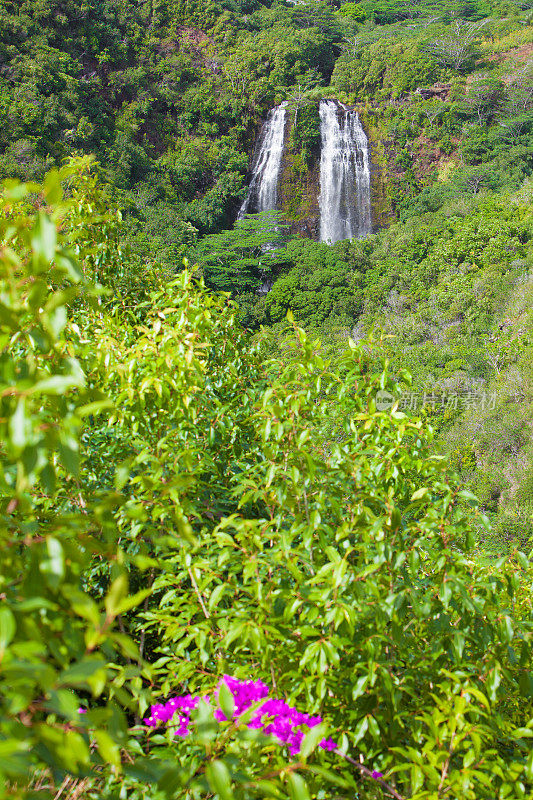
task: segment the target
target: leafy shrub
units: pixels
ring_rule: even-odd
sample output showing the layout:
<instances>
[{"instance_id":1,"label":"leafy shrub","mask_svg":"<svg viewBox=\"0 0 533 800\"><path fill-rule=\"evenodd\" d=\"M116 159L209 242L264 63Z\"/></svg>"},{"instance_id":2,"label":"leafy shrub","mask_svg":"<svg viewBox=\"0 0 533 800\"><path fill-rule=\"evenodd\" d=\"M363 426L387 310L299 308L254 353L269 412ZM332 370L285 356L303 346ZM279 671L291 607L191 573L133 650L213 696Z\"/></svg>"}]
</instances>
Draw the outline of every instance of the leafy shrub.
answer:
<instances>
[{"instance_id":1,"label":"leafy shrub","mask_svg":"<svg viewBox=\"0 0 533 800\"><path fill-rule=\"evenodd\" d=\"M2 559L0 625L0 772L3 796L11 796L8 780L24 787L33 768L51 770L56 776L85 774L105 763L120 772L120 749L127 741L127 711L136 708L143 695L134 642L115 628L116 619L149 594L149 590L128 598L128 579L111 511L114 503L106 496L88 507L80 485L80 434L84 425L110 405L101 393L91 387L83 368L90 346L74 320L82 307L87 315L98 306L98 290L87 275L113 265L113 241L104 239L115 223L111 214L84 216L92 197L84 196L84 176L73 166L48 175L43 186L9 183L1 194L0 211L2 305L1 326L2 441L0 490ZM103 599L96 599L84 586L84 575L96 558L109 563L111 570ZM83 697L92 697L96 707L82 719L78 712ZM61 181L72 181L71 199L64 200ZM92 237L92 224L104 231L103 238Z\"/></svg>"},{"instance_id":2,"label":"leafy shrub","mask_svg":"<svg viewBox=\"0 0 533 800\"><path fill-rule=\"evenodd\" d=\"M43 796L53 796L64 774L87 778L101 797L115 796L121 785L136 797L147 782L164 797L211 791L243 798L267 792L283 798L328 791L330 780L365 797L389 790L422 798L443 784L465 797L528 796L533 767L527 745L532 723L519 699L533 690L527 667L531 645L528 560L498 564L498 574L468 558L473 535L460 503L471 499L443 479L442 460L433 454L430 430L394 410L378 411L375 405L399 390L385 372L373 375L365 350L353 346L331 372L314 343L296 328L286 363L264 364L224 303L193 284L187 273L135 305L130 297L101 302L89 276L97 267L105 282L117 255L96 224L90 241L95 185L68 172L48 176L45 187L10 185L3 194L3 296L2 491L4 559L0 621L2 770L7 792L24 796L28 773L37 769ZM134 721L148 707L150 686L158 685L162 699L182 690L209 692L225 672L244 679L253 673L256 680L274 681L276 694L314 716L320 709L339 747L330 753L315 752L325 728L303 741L298 765L240 718L233 722L230 697L220 696L221 716L200 703L195 735L178 746L171 730L148 739ZM71 180L76 199L63 201L60 180ZM143 588L128 597L128 579ZM33 205L39 193L49 212Z\"/></svg>"}]
</instances>

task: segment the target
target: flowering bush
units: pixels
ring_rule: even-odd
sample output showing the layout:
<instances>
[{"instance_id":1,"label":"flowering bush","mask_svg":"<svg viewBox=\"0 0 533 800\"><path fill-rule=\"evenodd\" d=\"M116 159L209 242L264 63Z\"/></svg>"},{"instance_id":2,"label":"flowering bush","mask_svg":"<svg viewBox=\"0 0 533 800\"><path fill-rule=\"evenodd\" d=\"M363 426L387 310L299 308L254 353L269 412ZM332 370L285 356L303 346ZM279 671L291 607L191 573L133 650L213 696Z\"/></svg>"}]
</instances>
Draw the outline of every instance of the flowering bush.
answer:
<instances>
[{"instance_id":1,"label":"flowering bush","mask_svg":"<svg viewBox=\"0 0 533 800\"><path fill-rule=\"evenodd\" d=\"M0 359L0 545L0 797L57 797L63 779L86 778L94 798L198 800L216 794L220 800L318 800L327 797L410 800L527 800L533 791L532 646L531 561L524 553L491 565L475 559L475 500L447 478L427 427L393 409L377 411L377 392L399 390L386 368L374 376L364 347L353 345L332 368L302 330L292 332L291 358L265 365L257 348L237 326L227 300L208 294L188 273L148 294L142 303L109 294L91 284L80 265L105 276L107 243L82 244L83 225L71 203L62 204L59 177L49 177L34 207L39 187L11 187L0 204L2 289ZM254 680L222 679L210 703L200 702L203 687L229 674L254 675ZM154 685L168 701L151 707L147 728L134 722L148 710ZM336 737L333 744L317 712L325 707Z\"/></svg>"},{"instance_id":2,"label":"flowering bush","mask_svg":"<svg viewBox=\"0 0 533 800\"><path fill-rule=\"evenodd\" d=\"M221 685L226 685L232 694L233 717L236 721L253 707L253 716L245 722L249 728L262 730L267 735L275 736L281 743L288 745L290 755L297 755L300 751L306 728L310 729L320 725L323 721L321 717L300 712L280 699L268 698L270 688L260 680L241 681L231 676L224 676L216 692L218 697ZM156 727L162 723L173 723L176 736L184 737L189 733L190 717L191 711L197 707L201 699L199 695L188 694L183 696L170 698L166 703L152 705L149 716L144 721L147 726ZM324 738L319 741L319 747L328 751L335 750L338 746L333 740ZM221 708L217 708L213 714L218 721L225 721L229 719ZM210 697L204 698L208 703Z\"/></svg>"}]
</instances>

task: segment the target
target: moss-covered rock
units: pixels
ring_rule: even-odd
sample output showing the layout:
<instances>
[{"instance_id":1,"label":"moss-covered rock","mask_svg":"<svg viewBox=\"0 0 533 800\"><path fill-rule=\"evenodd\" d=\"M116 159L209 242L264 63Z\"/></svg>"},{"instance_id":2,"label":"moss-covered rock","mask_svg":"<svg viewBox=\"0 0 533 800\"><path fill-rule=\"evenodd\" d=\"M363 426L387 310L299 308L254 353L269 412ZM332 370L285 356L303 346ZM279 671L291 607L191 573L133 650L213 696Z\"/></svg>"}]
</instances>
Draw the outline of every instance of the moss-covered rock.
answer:
<instances>
[{"instance_id":1,"label":"moss-covered rock","mask_svg":"<svg viewBox=\"0 0 533 800\"><path fill-rule=\"evenodd\" d=\"M379 117L373 113L371 108L366 107L359 110L359 115L370 144L371 172L371 196L373 229L378 229L390 225L395 218L392 200L392 193L393 183L390 178L389 170L390 156L387 152L384 142L383 132L379 125Z\"/></svg>"},{"instance_id":2,"label":"moss-covered rock","mask_svg":"<svg viewBox=\"0 0 533 800\"><path fill-rule=\"evenodd\" d=\"M280 186L280 207L290 225L291 232L314 239L318 239L319 231L319 210L318 197L320 189L319 185L320 143L320 119L317 103L310 103L291 115L288 123L289 129L286 140L287 144L283 159Z\"/></svg>"}]
</instances>

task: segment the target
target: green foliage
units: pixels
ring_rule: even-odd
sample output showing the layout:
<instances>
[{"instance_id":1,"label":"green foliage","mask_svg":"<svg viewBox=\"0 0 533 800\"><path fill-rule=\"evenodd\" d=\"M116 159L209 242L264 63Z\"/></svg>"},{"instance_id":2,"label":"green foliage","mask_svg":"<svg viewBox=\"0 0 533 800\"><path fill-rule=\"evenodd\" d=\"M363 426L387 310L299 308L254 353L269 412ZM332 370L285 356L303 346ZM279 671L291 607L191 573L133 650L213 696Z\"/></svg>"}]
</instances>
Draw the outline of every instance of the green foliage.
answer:
<instances>
[{"instance_id":1,"label":"green foliage","mask_svg":"<svg viewBox=\"0 0 533 800\"><path fill-rule=\"evenodd\" d=\"M267 363L239 326L225 298L210 294L185 271L176 281L145 291L141 297L108 294L89 279L97 264L104 284L112 285L117 245L91 234L89 209L99 204L98 189L76 163L39 186L9 185L3 195L2 437L3 605L0 614L1 759L6 796L32 796L28 778L35 769L41 797L55 796L64 775L83 778L91 796L196 797L210 790L222 797L311 797L330 792L333 784L351 796L380 797L392 786L400 796L431 797L443 786L467 798L529 796L532 778L528 744L533 724L522 698L531 697L531 604L527 592L532 570L524 554L494 570L472 560L472 512L461 509L473 499L447 480L429 428L396 410L378 411L381 396L394 396L399 388L386 369L373 373L370 353L354 345L332 366L298 327L292 332L284 360ZM169 731L147 736L135 722L144 714L152 686L163 697L184 689L210 691L223 672L273 681L277 693L309 711L321 711L339 740L340 752L319 755L311 739L297 764L260 732L213 720L213 709L200 704L193 735L178 743ZM295 241L287 248L305 264L313 246L323 258L334 249ZM63 199L61 183L67 183L75 199ZM80 701L89 705L88 714L78 715ZM116 225L110 214L98 224ZM254 219L247 235L258 237ZM371 768L385 777L372 780Z\"/></svg>"},{"instance_id":2,"label":"green foliage","mask_svg":"<svg viewBox=\"0 0 533 800\"><path fill-rule=\"evenodd\" d=\"M86 275L113 264L113 242L92 237L97 226L114 226L111 214L87 219L87 206L93 198L84 192L87 183L76 165L48 175L43 186L8 183L1 196L0 217L2 302L1 311L1 434L2 442L0 486L2 564L0 626L0 772L3 796L11 795L5 780L26 783L33 767L52 770L55 775L83 775L105 762L118 774L121 769L119 749L127 741L127 710L142 704L141 666L134 641L114 628L117 617L144 599L146 592L128 598L128 577L113 521L114 500L109 496L89 507L85 504L80 483L80 433L85 423L110 407L108 399L89 382L83 366L90 346L75 319L74 307L86 315L98 316L99 291ZM95 557L113 563L105 596L99 601L83 588L82 578ZM92 711L82 717L78 712L81 697L91 698ZM64 199L61 181L74 183L73 197ZM124 658L131 662L125 670Z\"/></svg>"},{"instance_id":3,"label":"green foliage","mask_svg":"<svg viewBox=\"0 0 533 800\"><path fill-rule=\"evenodd\" d=\"M0 797L52 798L67 790L83 798L159 800L166 798L385 798L529 798L533 792L531 547L532 543L531 251L532 71L518 60L531 38L526 15L482 2L361 2L341 5L198 0L0 1L0 177L33 180L26 186L9 180L0 198L0 517ZM329 245L287 237L280 215L247 217L229 230L244 194L249 151L265 111L285 99L293 118L280 187L290 222L304 224L316 201L320 133L316 99L337 93L344 102L360 102L390 207L402 220L366 240ZM200 704L191 736L177 742L171 731L148 732L139 724L152 700L187 691L211 692L223 673L261 678L300 709L322 714L340 749L326 755L309 736L297 761L261 732L215 720L212 707ZM105 172L85 157L49 173L73 152L97 154ZM373 328L383 329L380 351L370 337L350 347ZM458 485L473 489L494 526L477 512L475 499ZM301 324L326 336L325 347L303 333ZM446 445L460 485L438 450ZM251 339L245 328L271 325ZM199 268L182 270L184 254Z\"/></svg>"},{"instance_id":4,"label":"green foliage","mask_svg":"<svg viewBox=\"0 0 533 800\"><path fill-rule=\"evenodd\" d=\"M344 9L346 5L355 6L357 22L369 19L381 25L388 25L397 21L422 16L429 16L443 13L452 17L461 17L477 19L488 16L491 10L491 5L483 0L463 0L441 3L434 0L363 0L363 2L356 3L344 3L340 9Z\"/></svg>"},{"instance_id":5,"label":"green foliage","mask_svg":"<svg viewBox=\"0 0 533 800\"><path fill-rule=\"evenodd\" d=\"M233 292L236 296L250 293L257 295L263 284L272 282L274 270L284 265L289 257L281 246L284 234L285 226L279 213L275 212L265 212L260 214L248 215L237 223L234 229L226 232L205 237L199 242L190 255L191 260L200 264L207 286L219 291Z\"/></svg>"},{"instance_id":6,"label":"green foliage","mask_svg":"<svg viewBox=\"0 0 533 800\"><path fill-rule=\"evenodd\" d=\"M480 124L487 120L491 120L501 108L506 95L506 88L504 82L498 79L481 75L469 86L464 105L465 113L469 115L476 115Z\"/></svg>"},{"instance_id":7,"label":"green foliage","mask_svg":"<svg viewBox=\"0 0 533 800\"><path fill-rule=\"evenodd\" d=\"M443 74L442 68L426 53L420 50L416 39L405 42L388 41L385 37L354 54L346 53L336 63L332 78L332 82L336 89L354 95L359 99L374 97L381 99L389 97L397 98L421 85L432 83L442 78Z\"/></svg>"},{"instance_id":8,"label":"green foliage","mask_svg":"<svg viewBox=\"0 0 533 800\"><path fill-rule=\"evenodd\" d=\"M344 245L339 245L333 248L323 243L318 244L304 239L295 239L287 245L287 258L292 266L287 273L279 277L266 299L266 308L269 320L274 323L282 321L290 310L298 321L316 330L320 328L326 323L337 325L349 329L360 312L362 296L361 289L361 278L347 260Z\"/></svg>"},{"instance_id":9,"label":"green foliage","mask_svg":"<svg viewBox=\"0 0 533 800\"><path fill-rule=\"evenodd\" d=\"M239 20L228 17L225 30L217 31L222 9L213 4L193 4L107 0L103 3L89 2L82 8L57 2L44 3L38 14L26 2L17 7L7 2L1 3L3 76L0 83L0 178L41 179L47 169L75 151L95 154L105 166L115 200L125 207L129 219L125 235L139 255L159 269L176 270L190 238L229 226L243 194L247 155L255 125L280 85L286 85L320 61L325 71L333 69L331 42L338 34L323 25L289 33L283 19L275 32L265 30L261 47ZM275 63L266 63L274 42L280 53ZM327 17L325 8L315 13Z\"/></svg>"},{"instance_id":10,"label":"green foliage","mask_svg":"<svg viewBox=\"0 0 533 800\"><path fill-rule=\"evenodd\" d=\"M308 168L312 167L319 157L321 140L320 129L320 120L317 104L310 103L297 110L296 119L294 123L291 127L290 138L290 145L293 150L301 153Z\"/></svg>"},{"instance_id":11,"label":"green foliage","mask_svg":"<svg viewBox=\"0 0 533 800\"><path fill-rule=\"evenodd\" d=\"M443 780L451 793L473 798L503 796L512 789L526 796L530 788L526 774L529 728L513 737L509 722L526 727L530 719L521 716L508 680L514 671L508 655L518 624L501 583L467 557L468 527L459 506L461 495L441 478L440 459L431 454L421 423L410 423L401 413L375 413L376 393L396 391L386 375L371 375L363 352L355 348L330 372L313 343L297 330L294 358L263 394L254 420L263 457L254 464L248 452L246 469L236 475L235 495L240 509L199 535L193 561L177 553L156 585L164 594L160 607L146 616L161 637L161 678L165 693L184 680L190 686L203 686L194 665L197 657L208 671L214 663L221 671L276 680L276 689L307 708L323 708L334 727L343 732L342 745L381 771L403 796L420 797L435 796ZM320 772L310 767L311 796L323 786ZM512 735L514 754L500 752L498 743ZM184 741L181 759L192 757L194 742ZM373 789L356 779L361 796L373 797ZM193 607L185 588L190 582L197 596ZM519 571L512 580L519 594ZM508 717L503 711L503 696L508 702ZM519 634L515 646L524 647Z\"/></svg>"}]
</instances>

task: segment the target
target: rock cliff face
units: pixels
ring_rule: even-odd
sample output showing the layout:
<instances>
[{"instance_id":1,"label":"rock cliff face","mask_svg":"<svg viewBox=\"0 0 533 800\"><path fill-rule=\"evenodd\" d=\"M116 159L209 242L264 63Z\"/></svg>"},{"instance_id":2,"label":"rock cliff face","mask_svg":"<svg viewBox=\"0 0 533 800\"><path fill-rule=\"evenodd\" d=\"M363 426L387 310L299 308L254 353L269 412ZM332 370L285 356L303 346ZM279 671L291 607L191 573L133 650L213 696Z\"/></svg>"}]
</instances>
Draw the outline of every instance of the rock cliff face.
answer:
<instances>
[{"instance_id":1,"label":"rock cliff face","mask_svg":"<svg viewBox=\"0 0 533 800\"><path fill-rule=\"evenodd\" d=\"M451 84L439 84L426 88L420 87L415 90L414 94L419 95L424 99L438 99L445 100L447 99L451 89Z\"/></svg>"},{"instance_id":2,"label":"rock cliff face","mask_svg":"<svg viewBox=\"0 0 533 800\"><path fill-rule=\"evenodd\" d=\"M283 156L279 195L279 206L290 226L290 233L317 240L319 236L320 218L319 198L320 186L320 151L318 105L313 105L300 110L297 115L291 114L287 120L286 145Z\"/></svg>"},{"instance_id":3,"label":"rock cliff face","mask_svg":"<svg viewBox=\"0 0 533 800\"><path fill-rule=\"evenodd\" d=\"M280 207L289 223L291 233L318 240L320 231L319 184L319 165L316 161L310 168L305 165L298 154L287 153L284 163L280 195Z\"/></svg>"}]
</instances>

